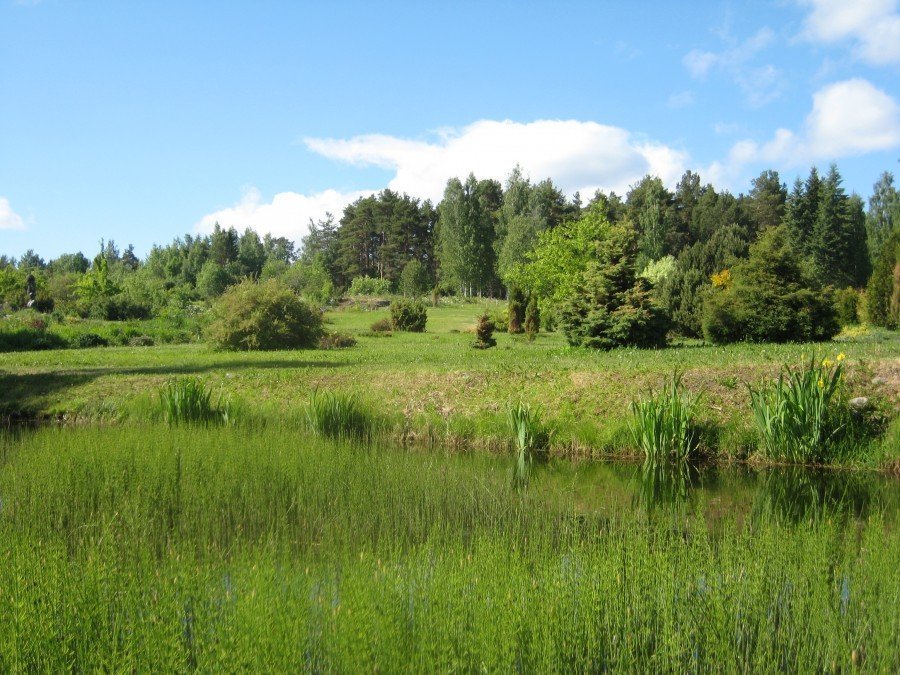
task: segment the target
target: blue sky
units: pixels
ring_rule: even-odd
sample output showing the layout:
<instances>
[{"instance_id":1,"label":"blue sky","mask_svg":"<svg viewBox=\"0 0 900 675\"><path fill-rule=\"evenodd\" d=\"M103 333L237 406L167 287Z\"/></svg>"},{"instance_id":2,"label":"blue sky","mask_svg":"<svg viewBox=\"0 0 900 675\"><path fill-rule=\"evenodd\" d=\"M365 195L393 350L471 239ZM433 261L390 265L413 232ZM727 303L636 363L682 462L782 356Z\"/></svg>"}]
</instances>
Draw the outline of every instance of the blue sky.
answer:
<instances>
[{"instance_id":1,"label":"blue sky","mask_svg":"<svg viewBox=\"0 0 900 675\"><path fill-rule=\"evenodd\" d=\"M900 11L895 0L658 3L368 2L89 2L0 0L0 253L17 255L31 247L48 258L67 251L95 252L101 237L135 245L139 254L184 233L208 230L214 221L300 239L308 221L363 194L388 187L437 200L448 177L469 173L502 179L517 162L533 179L552 177L565 191L624 190L649 171L673 185L686 167L700 172L701 178L740 193L763 168L776 168L788 184L811 167L837 161L848 189L867 196L881 172L900 170Z\"/></svg>"}]
</instances>

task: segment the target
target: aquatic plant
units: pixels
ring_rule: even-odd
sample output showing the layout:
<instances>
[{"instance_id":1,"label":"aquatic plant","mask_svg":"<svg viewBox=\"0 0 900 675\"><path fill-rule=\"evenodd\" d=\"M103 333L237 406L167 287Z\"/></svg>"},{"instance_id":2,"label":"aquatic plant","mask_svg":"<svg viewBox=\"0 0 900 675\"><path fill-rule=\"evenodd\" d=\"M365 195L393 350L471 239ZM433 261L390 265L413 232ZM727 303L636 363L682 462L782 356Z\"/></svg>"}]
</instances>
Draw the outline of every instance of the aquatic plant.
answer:
<instances>
[{"instance_id":1,"label":"aquatic plant","mask_svg":"<svg viewBox=\"0 0 900 675\"><path fill-rule=\"evenodd\" d=\"M542 420L542 414L539 408L533 408L527 404L521 402L509 407L507 414L508 425L513 437L516 449L516 461L513 472L513 483L515 488L522 488L526 486L529 478L531 465L537 455L543 455L548 451L551 435L551 431Z\"/></svg>"},{"instance_id":2,"label":"aquatic plant","mask_svg":"<svg viewBox=\"0 0 900 675\"><path fill-rule=\"evenodd\" d=\"M375 416L368 407L363 404L355 394L347 394L339 392L322 392L315 390L306 407L306 417L309 427L316 435L328 438L340 438L365 439L371 436L375 426Z\"/></svg>"},{"instance_id":3,"label":"aquatic plant","mask_svg":"<svg viewBox=\"0 0 900 675\"><path fill-rule=\"evenodd\" d=\"M187 424L210 424L217 423L228 424L234 422L234 408L230 399L220 390L216 403L212 402L212 394L201 379L194 377L172 379L159 390L159 406L164 420L168 425Z\"/></svg>"},{"instance_id":4,"label":"aquatic plant","mask_svg":"<svg viewBox=\"0 0 900 675\"><path fill-rule=\"evenodd\" d=\"M827 359L820 361L814 356L800 369L784 366L777 380L758 389L748 385L754 421L760 437L760 452L764 457L799 463L818 463L830 461L837 447L838 435L846 422L846 407L841 404L839 395L843 377L843 354L839 354L835 360Z\"/></svg>"},{"instance_id":5,"label":"aquatic plant","mask_svg":"<svg viewBox=\"0 0 900 675\"><path fill-rule=\"evenodd\" d=\"M666 380L660 392L650 391L649 397L631 404L632 415L629 426L634 443L643 453L647 461L687 460L696 453L699 437L695 416L699 397L692 395L684 389L681 374L676 372L671 378Z\"/></svg>"}]
</instances>

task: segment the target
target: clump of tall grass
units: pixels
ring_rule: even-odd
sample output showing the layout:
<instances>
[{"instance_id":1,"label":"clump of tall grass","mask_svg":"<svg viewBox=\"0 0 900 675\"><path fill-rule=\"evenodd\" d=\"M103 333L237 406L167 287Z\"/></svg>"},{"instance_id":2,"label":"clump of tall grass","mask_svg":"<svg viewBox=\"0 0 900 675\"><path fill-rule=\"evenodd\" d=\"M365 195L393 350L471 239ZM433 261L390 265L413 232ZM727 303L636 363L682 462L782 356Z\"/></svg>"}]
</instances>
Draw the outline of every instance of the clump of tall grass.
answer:
<instances>
[{"instance_id":1,"label":"clump of tall grass","mask_svg":"<svg viewBox=\"0 0 900 675\"><path fill-rule=\"evenodd\" d=\"M785 365L776 381L758 389L748 385L754 421L760 437L760 451L765 457L799 463L821 463L833 459L839 445L840 433L847 422L848 412L842 400L843 363L844 355L840 353L835 361L826 358L820 362L815 356L802 367L795 369Z\"/></svg>"},{"instance_id":2,"label":"clump of tall grass","mask_svg":"<svg viewBox=\"0 0 900 675\"><path fill-rule=\"evenodd\" d=\"M200 379L195 377L188 377L171 380L159 390L159 404L164 421L169 425L188 424L230 424L234 422L234 408L230 399L220 390L217 400L213 402L212 393Z\"/></svg>"},{"instance_id":3,"label":"clump of tall grass","mask_svg":"<svg viewBox=\"0 0 900 675\"><path fill-rule=\"evenodd\" d=\"M329 438L358 439L369 439L374 433L377 426L375 416L370 409L359 400L356 395L337 392L321 392L315 390L306 406L306 417L309 428L318 436Z\"/></svg>"},{"instance_id":4,"label":"clump of tall grass","mask_svg":"<svg viewBox=\"0 0 900 675\"><path fill-rule=\"evenodd\" d=\"M509 428L513 436L516 449L516 462L513 473L513 483L515 488L522 488L527 485L531 465L537 456L545 456L548 451L551 437L551 431L543 421L540 409L531 407L527 404L521 402L509 408L507 416Z\"/></svg>"},{"instance_id":5,"label":"clump of tall grass","mask_svg":"<svg viewBox=\"0 0 900 675\"><path fill-rule=\"evenodd\" d=\"M645 461L656 462L673 460L680 461L690 459L697 451L699 436L699 430L695 419L699 396L695 396L684 389L681 373L676 373L665 382L660 392L650 391L650 397L640 401L633 401L631 405L632 415L629 425L633 441L645 456Z\"/></svg>"}]
</instances>

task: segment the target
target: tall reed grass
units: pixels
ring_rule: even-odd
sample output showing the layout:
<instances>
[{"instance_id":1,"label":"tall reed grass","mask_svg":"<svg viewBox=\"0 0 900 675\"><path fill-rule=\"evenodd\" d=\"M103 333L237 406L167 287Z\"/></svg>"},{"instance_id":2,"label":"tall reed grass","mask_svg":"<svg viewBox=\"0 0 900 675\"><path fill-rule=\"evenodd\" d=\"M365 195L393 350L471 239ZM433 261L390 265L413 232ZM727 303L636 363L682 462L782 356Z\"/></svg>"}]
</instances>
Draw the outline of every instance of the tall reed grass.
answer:
<instances>
[{"instance_id":1,"label":"tall reed grass","mask_svg":"<svg viewBox=\"0 0 900 675\"><path fill-rule=\"evenodd\" d=\"M546 457L549 448L552 433L550 429L543 421L540 409L533 408L527 404L521 402L509 407L507 413L507 422L514 439L516 454L516 459L513 471L513 486L519 489L526 487L530 476L531 466L537 457Z\"/></svg>"},{"instance_id":2,"label":"tall reed grass","mask_svg":"<svg viewBox=\"0 0 900 675\"><path fill-rule=\"evenodd\" d=\"M458 457L390 450L360 454L353 444L330 442L278 428L162 427L48 430L0 440L0 671L386 671L698 671L732 669L739 672L848 670L857 664L876 672L897 672L900 533L874 514L847 535L836 520L727 522L712 531L703 519L662 522L621 510L612 515L582 509L569 497L533 490L512 501L504 467L475 455Z\"/></svg>"},{"instance_id":3,"label":"tall reed grass","mask_svg":"<svg viewBox=\"0 0 900 675\"><path fill-rule=\"evenodd\" d=\"M369 407L362 403L356 395L337 392L322 392L315 390L306 406L306 417L309 428L318 436L336 439L370 439L380 426L376 417Z\"/></svg>"},{"instance_id":4,"label":"tall reed grass","mask_svg":"<svg viewBox=\"0 0 900 675\"><path fill-rule=\"evenodd\" d=\"M631 434L635 444L643 453L646 461L659 462L672 460L681 461L691 458L697 451L699 433L696 421L696 412L699 398L686 391L683 385L681 373L676 373L665 382L660 392L656 393L651 390L649 398L638 401L633 401L631 406L632 416L630 423Z\"/></svg>"},{"instance_id":5,"label":"tall reed grass","mask_svg":"<svg viewBox=\"0 0 900 675\"><path fill-rule=\"evenodd\" d=\"M841 434L848 422L849 412L842 395L843 365L843 353L835 360L825 359L820 361L815 357L799 368L784 367L777 380L758 389L748 386L754 422L760 437L760 450L763 457L803 464L828 462L835 459L840 448Z\"/></svg>"},{"instance_id":6,"label":"tall reed grass","mask_svg":"<svg viewBox=\"0 0 900 675\"><path fill-rule=\"evenodd\" d=\"M159 406L164 420L168 425L189 424L211 424L215 423L230 424L234 422L234 408L230 399L221 390L214 404L212 397L212 393L199 378L188 377L171 380L159 390Z\"/></svg>"}]
</instances>

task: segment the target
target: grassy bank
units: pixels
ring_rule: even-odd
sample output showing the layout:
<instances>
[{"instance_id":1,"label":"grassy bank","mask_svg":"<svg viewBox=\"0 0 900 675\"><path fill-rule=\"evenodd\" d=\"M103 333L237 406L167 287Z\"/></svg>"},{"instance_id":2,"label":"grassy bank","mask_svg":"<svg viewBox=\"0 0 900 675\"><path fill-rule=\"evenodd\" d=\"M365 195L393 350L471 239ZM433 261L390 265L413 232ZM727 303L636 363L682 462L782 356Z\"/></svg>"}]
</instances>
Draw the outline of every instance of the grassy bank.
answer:
<instances>
[{"instance_id":1,"label":"grassy bank","mask_svg":"<svg viewBox=\"0 0 900 675\"><path fill-rule=\"evenodd\" d=\"M631 401L680 370L687 390L704 393L700 419L716 432L703 438L718 456L747 457L755 447L746 382L758 386L762 379L775 376L783 364L797 364L813 353L832 357L846 352L846 375L852 396L865 396L892 414L900 400L900 333L856 333L839 342L816 345L735 345L721 348L690 342L662 350L618 350L602 352L568 348L561 334L541 334L533 344L521 337L497 333L498 347L487 350L473 350L471 329L482 305L466 304L430 309L426 334L395 333L389 337L374 336L368 329L372 323L387 316L387 310L334 312L327 314L328 328L357 336L358 346L349 349L234 354L213 351L201 344L128 347L0 354L0 410L7 414L89 421L145 419L152 413L157 390L175 375L197 375L214 391L227 393L246 410L245 419L277 421L304 420L303 408L315 390L354 394L390 421L396 437L436 443L506 447L509 441L506 418L507 406L521 402L543 410L546 420L554 426L553 452L586 456L634 454L625 421ZM893 442L869 450L872 463L891 463Z\"/></svg>"},{"instance_id":2,"label":"grassy bank","mask_svg":"<svg viewBox=\"0 0 900 675\"><path fill-rule=\"evenodd\" d=\"M830 671L860 664L879 672L900 667L900 583L895 572L900 536L876 511L860 522L838 517L739 520L727 515L713 528L707 518L627 510L599 511L566 489L543 489L539 479L524 493L511 490L507 466L480 458L375 449L318 441L308 435L277 429L116 428L44 429L0 438L0 670L23 670L396 670L400 664L420 670L673 670L704 669Z\"/></svg>"}]
</instances>

